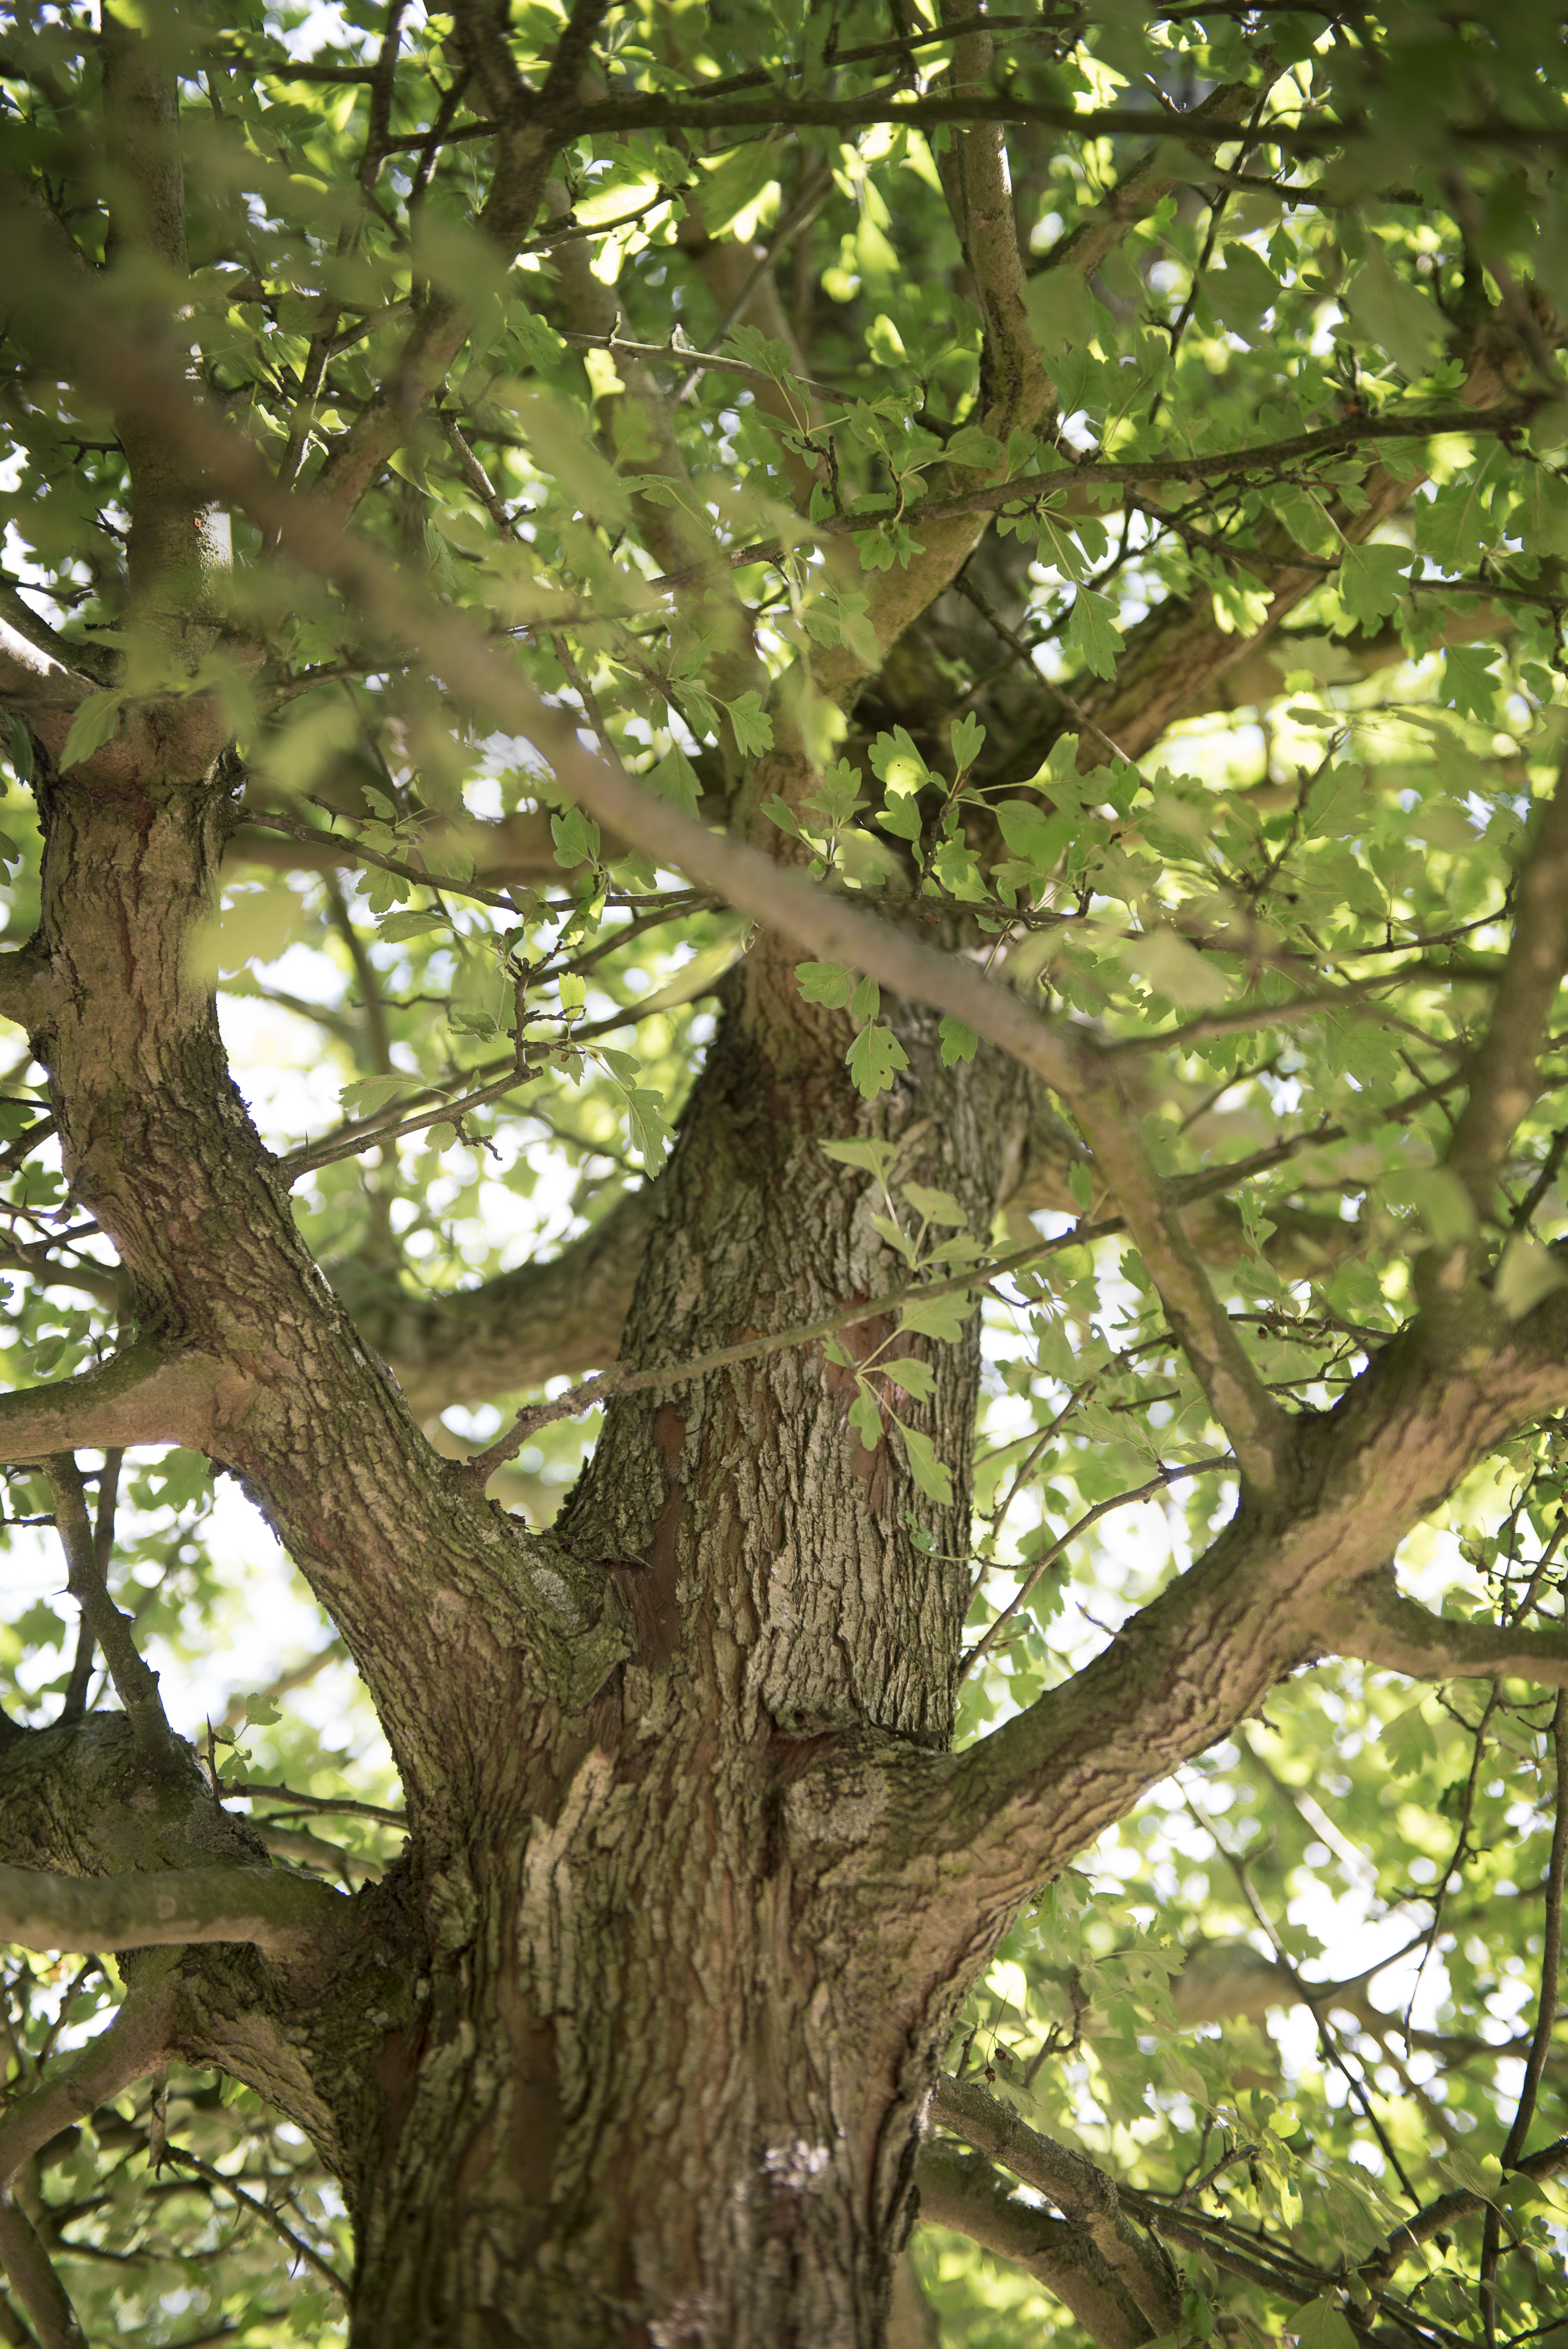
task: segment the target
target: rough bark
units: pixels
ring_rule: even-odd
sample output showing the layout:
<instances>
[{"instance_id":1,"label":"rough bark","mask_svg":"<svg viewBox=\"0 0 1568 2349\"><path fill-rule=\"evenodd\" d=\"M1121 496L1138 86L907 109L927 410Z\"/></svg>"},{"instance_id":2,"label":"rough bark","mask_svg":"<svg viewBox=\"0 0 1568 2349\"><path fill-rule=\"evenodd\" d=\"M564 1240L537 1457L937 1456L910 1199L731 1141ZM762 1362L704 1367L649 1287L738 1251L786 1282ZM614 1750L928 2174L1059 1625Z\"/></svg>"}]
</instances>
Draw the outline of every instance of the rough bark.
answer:
<instances>
[{"instance_id":1,"label":"rough bark","mask_svg":"<svg viewBox=\"0 0 1568 2349\"><path fill-rule=\"evenodd\" d=\"M244 2079L310 2133L342 2178L357 2229L355 2347L876 2349L910 2224L929 2098L954 2015L1024 1901L1160 1776L1243 1720L1275 1679L1325 1647L1568 1681L1568 1646L1435 1624L1376 1579L1401 1537L1509 1428L1568 1397L1562 1300L1510 1323L1465 1261L1333 1413L1288 1419L1261 1390L1104 1055L979 975L636 792L466 631L280 492L251 452L126 362L124 425L139 497L132 585L153 591L200 574L200 501L219 479L303 560L327 573L474 709L528 730L584 804L775 926L739 967L667 1176L566 1257L438 1309L360 1290L349 1300L426 1411L521 1377L514 1316L555 1371L613 1352L663 1365L882 1293L900 1264L872 1225L873 1186L820 1146L869 1130L904 1145L901 1173L955 1192L981 1237L1003 1204L1058 1204L1065 1166L1089 1148L1244 1469L1242 1506L1205 1557L1125 1628L1093 1665L958 1760L948 1754L970 1540L965 1472L979 1371L976 1338L930 1349L931 1400L882 1392L955 1473L951 1503L921 1494L895 1429L867 1450L845 1425L854 1375L819 1349L779 1353L612 1406L596 1455L552 1536L532 1539L439 1455L297 1236L284 1191L230 1082L201 958L229 826L222 714L203 698L139 698L112 743L62 774L68 718L93 684L7 619L0 684L37 735L46 854L40 935L0 982L48 1076L69 1186L115 1247L134 1290L136 1330L116 1364L0 1414L7 1457L171 1436L244 1479L334 1619L377 1704L409 1804L407 1857L355 1898L296 1899L257 1835L219 1809L182 1748L150 1761L123 1714L0 1733L0 1905L26 1932L91 1948L108 1928L139 1941L133 1982L173 1929L185 1935L163 2043ZM1082 2178L1081 2224L1029 2212L974 2163L932 2149L926 2208L1026 2260L1109 2349L1150 2339L1171 2292ZM1027 322L999 134L970 129L952 150L947 188L989 334L981 412L995 429L1041 419L1050 393ZM598 11L588 0L539 94L523 89L493 19L459 5L459 43L501 125L487 227L504 248L529 224ZM127 171L143 198L120 231L174 268L183 239L170 93L122 26L108 42ZM347 512L464 338L457 306L431 298L391 378L334 450L323 499ZM790 936L881 976L910 1070L871 1113L843 1068L851 1024L799 1000ZM1172 714L1178 687L1227 667L1211 618L1179 610L1150 625L1149 665L1103 698L1107 725L1136 686L1140 744ZM926 564L882 574L871 608L885 643L946 584L987 523L969 513L935 526ZM972 1062L942 1066L934 1012L955 1009L989 1039ZM1562 978L1561 935L1529 1000L1537 1026ZM983 79L989 58L976 34L958 43L954 77ZM1491 1168L1511 1127L1492 1100L1483 1160ZM1042 1105L1047 1080L1079 1120L1081 1142ZM862 1323L845 1340L862 1362L890 1331Z\"/></svg>"}]
</instances>

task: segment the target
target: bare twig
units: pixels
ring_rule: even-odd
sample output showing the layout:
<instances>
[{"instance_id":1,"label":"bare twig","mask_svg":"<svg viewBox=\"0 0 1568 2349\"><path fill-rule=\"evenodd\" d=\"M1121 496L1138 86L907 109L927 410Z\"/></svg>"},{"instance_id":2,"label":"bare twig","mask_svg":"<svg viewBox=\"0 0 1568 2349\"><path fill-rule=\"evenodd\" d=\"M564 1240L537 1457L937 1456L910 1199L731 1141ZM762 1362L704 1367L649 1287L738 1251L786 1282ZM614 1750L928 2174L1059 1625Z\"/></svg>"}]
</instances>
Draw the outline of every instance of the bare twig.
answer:
<instances>
[{"instance_id":1,"label":"bare twig","mask_svg":"<svg viewBox=\"0 0 1568 2349\"><path fill-rule=\"evenodd\" d=\"M1148 1500L1183 1478L1210 1470L1235 1466L1231 1454L1219 1454L1167 1468L1140 1488L1109 1497L1092 1506L1033 1562L1015 1595L988 1628L979 1641L961 1660L955 1678L960 1684L995 1644L1003 1630L1020 1612L1043 1574L1070 1543L1109 1512Z\"/></svg>"},{"instance_id":2,"label":"bare twig","mask_svg":"<svg viewBox=\"0 0 1568 2349\"><path fill-rule=\"evenodd\" d=\"M241 2207L261 2220L346 2302L349 2286L336 2270L290 2228L274 2209L247 2192L237 2179L214 2168L186 2149L170 2145L165 2147L165 2158L193 2172L211 2187L227 2193Z\"/></svg>"},{"instance_id":3,"label":"bare twig","mask_svg":"<svg viewBox=\"0 0 1568 2349\"><path fill-rule=\"evenodd\" d=\"M227 1800L260 1797L286 1804L300 1810L363 1817L391 1827L403 1828L407 1824L405 1814L346 1797L313 1795L281 1785L263 1785L253 1782L225 1782L221 1790Z\"/></svg>"}]
</instances>

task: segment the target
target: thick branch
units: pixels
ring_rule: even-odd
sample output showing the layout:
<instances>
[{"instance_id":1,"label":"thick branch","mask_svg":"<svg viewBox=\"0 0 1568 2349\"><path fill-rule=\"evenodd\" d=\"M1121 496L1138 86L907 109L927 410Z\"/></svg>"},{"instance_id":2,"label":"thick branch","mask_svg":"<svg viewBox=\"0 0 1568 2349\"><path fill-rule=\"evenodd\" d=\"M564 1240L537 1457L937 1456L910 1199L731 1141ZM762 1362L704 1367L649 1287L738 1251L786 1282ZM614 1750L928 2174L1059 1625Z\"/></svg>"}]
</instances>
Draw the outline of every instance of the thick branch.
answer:
<instances>
[{"instance_id":1,"label":"thick branch","mask_svg":"<svg viewBox=\"0 0 1568 2349\"><path fill-rule=\"evenodd\" d=\"M1084 2232L1019 2200L1008 2180L985 2162L938 2141L922 2149L918 2170L921 2219L961 2232L985 2248L1020 2265L1067 2307L1101 2349L1138 2349L1158 2336L1119 2278L1108 2270L1094 2242Z\"/></svg>"},{"instance_id":2,"label":"thick branch","mask_svg":"<svg viewBox=\"0 0 1568 2349\"><path fill-rule=\"evenodd\" d=\"M288 1872L245 1868L201 1868L79 1878L0 1866L0 1940L37 1951L108 1951L196 1944L246 1942L283 1959L306 1956L344 1926L349 1914L342 1896L320 1882Z\"/></svg>"},{"instance_id":3,"label":"thick branch","mask_svg":"<svg viewBox=\"0 0 1568 2349\"><path fill-rule=\"evenodd\" d=\"M1418 1679L1514 1677L1568 1689L1568 1634L1437 1618L1398 1591L1391 1570L1385 1569L1360 1578L1326 1596L1313 1611L1312 1625L1326 1650Z\"/></svg>"},{"instance_id":4,"label":"thick branch","mask_svg":"<svg viewBox=\"0 0 1568 2349\"><path fill-rule=\"evenodd\" d=\"M113 2098L167 2058L174 2047L179 1981L175 1961L160 1959L140 1971L110 2023L90 2042L69 2066L12 2103L0 2127L0 2194L4 2194L19 2168L52 2137Z\"/></svg>"},{"instance_id":5,"label":"thick branch","mask_svg":"<svg viewBox=\"0 0 1568 2349\"><path fill-rule=\"evenodd\" d=\"M1518 880L1512 934L1484 1040L1475 1053L1468 1100L1460 1115L1445 1163L1463 1185L1480 1216L1491 1213L1495 1184L1514 1133L1538 1092L1536 1066L1568 959L1568 769L1564 763L1552 796L1541 809Z\"/></svg>"},{"instance_id":6,"label":"thick branch","mask_svg":"<svg viewBox=\"0 0 1568 2349\"><path fill-rule=\"evenodd\" d=\"M190 1354L166 1357L155 1340L144 1338L101 1366L58 1383L0 1395L0 1459L11 1462L40 1461L51 1454L78 1448L104 1449L170 1443L202 1449L210 1435L225 1375L217 1364Z\"/></svg>"},{"instance_id":7,"label":"thick branch","mask_svg":"<svg viewBox=\"0 0 1568 2349\"><path fill-rule=\"evenodd\" d=\"M646 1188L626 1193L600 1222L548 1262L526 1265L469 1290L415 1299L355 1262L331 1268L332 1278L359 1329L395 1371L417 1416L427 1418L449 1405L469 1403L562 1374L584 1372L614 1362L651 1223L651 1192Z\"/></svg>"},{"instance_id":8,"label":"thick branch","mask_svg":"<svg viewBox=\"0 0 1568 2349\"><path fill-rule=\"evenodd\" d=\"M72 713L95 688L92 679L81 675L19 626L7 613L0 612L0 700L24 712Z\"/></svg>"},{"instance_id":9,"label":"thick branch","mask_svg":"<svg viewBox=\"0 0 1568 2349\"><path fill-rule=\"evenodd\" d=\"M1094 2242L1109 2271L1119 2282L1157 2335L1176 2330L1181 2311L1179 2282L1157 2245L1138 2235L1121 2209L1117 2182L1088 2159L1032 2129L980 2084L944 2076L938 2082L932 2108L934 2117L980 2152L999 2162L1047 2198Z\"/></svg>"}]
</instances>

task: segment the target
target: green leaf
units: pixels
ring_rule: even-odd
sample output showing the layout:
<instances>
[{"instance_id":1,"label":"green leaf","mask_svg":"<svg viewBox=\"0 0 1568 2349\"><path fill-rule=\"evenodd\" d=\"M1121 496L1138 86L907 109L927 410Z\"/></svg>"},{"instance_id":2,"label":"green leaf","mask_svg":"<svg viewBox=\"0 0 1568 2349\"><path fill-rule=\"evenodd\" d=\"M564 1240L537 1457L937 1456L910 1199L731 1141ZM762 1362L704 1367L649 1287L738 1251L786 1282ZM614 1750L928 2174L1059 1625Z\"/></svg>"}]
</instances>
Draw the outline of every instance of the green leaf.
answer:
<instances>
[{"instance_id":1,"label":"green leaf","mask_svg":"<svg viewBox=\"0 0 1568 2349\"><path fill-rule=\"evenodd\" d=\"M884 732L874 738L870 753L873 772L891 792L901 794L913 793L931 781L929 769L907 730L901 726L889 734Z\"/></svg>"},{"instance_id":2,"label":"green leaf","mask_svg":"<svg viewBox=\"0 0 1568 2349\"><path fill-rule=\"evenodd\" d=\"M937 1460L932 1439L923 1432L898 1422L912 1475L919 1491L944 1506L952 1505L954 1498L953 1473Z\"/></svg>"},{"instance_id":3,"label":"green leaf","mask_svg":"<svg viewBox=\"0 0 1568 2349\"><path fill-rule=\"evenodd\" d=\"M674 746L650 771L647 777L662 797L693 816L697 815L701 796L700 781L690 761L677 746ZM597 838L595 834L594 861L597 857Z\"/></svg>"},{"instance_id":4,"label":"green leaf","mask_svg":"<svg viewBox=\"0 0 1568 2349\"><path fill-rule=\"evenodd\" d=\"M1568 1276L1556 1257L1538 1242L1522 1234L1512 1235L1505 1247L1494 1279L1494 1295L1510 1320L1521 1319L1551 1293L1568 1286Z\"/></svg>"},{"instance_id":5,"label":"green leaf","mask_svg":"<svg viewBox=\"0 0 1568 2349\"><path fill-rule=\"evenodd\" d=\"M1344 305L1361 333L1387 351L1406 376L1415 380L1427 374L1449 336L1449 326L1432 299L1393 270L1381 240L1369 239L1367 261L1345 287Z\"/></svg>"},{"instance_id":6,"label":"green leaf","mask_svg":"<svg viewBox=\"0 0 1568 2349\"><path fill-rule=\"evenodd\" d=\"M1377 1736L1390 1771L1396 1777L1408 1777L1417 1774L1435 1754L1437 1749L1433 1731L1424 1716L1423 1701L1418 1701L1382 1724Z\"/></svg>"},{"instance_id":7,"label":"green leaf","mask_svg":"<svg viewBox=\"0 0 1568 2349\"><path fill-rule=\"evenodd\" d=\"M1244 244L1232 243L1227 246L1224 269L1210 272L1203 280L1203 292L1223 324L1240 336L1250 336L1265 312L1275 305L1281 291L1277 277L1260 256Z\"/></svg>"},{"instance_id":8,"label":"green leaf","mask_svg":"<svg viewBox=\"0 0 1568 2349\"><path fill-rule=\"evenodd\" d=\"M803 999L836 1009L846 1008L856 989L857 982L854 972L843 967L807 960L794 968Z\"/></svg>"},{"instance_id":9,"label":"green leaf","mask_svg":"<svg viewBox=\"0 0 1568 2349\"><path fill-rule=\"evenodd\" d=\"M67 771L83 761L117 734L127 698L123 692L105 689L91 694L76 709L60 757L61 771Z\"/></svg>"},{"instance_id":10,"label":"green leaf","mask_svg":"<svg viewBox=\"0 0 1568 2349\"><path fill-rule=\"evenodd\" d=\"M1377 544L1366 545L1346 544L1338 574L1339 595L1346 609L1358 624L1368 628L1397 607L1409 556L1406 548Z\"/></svg>"},{"instance_id":11,"label":"green leaf","mask_svg":"<svg viewBox=\"0 0 1568 2349\"><path fill-rule=\"evenodd\" d=\"M1295 2334L1300 2349L1358 2349L1357 2337L1341 2309L1333 2300L1320 2299L1305 2304L1286 2320L1287 2329Z\"/></svg>"},{"instance_id":12,"label":"green leaf","mask_svg":"<svg viewBox=\"0 0 1568 2349\"><path fill-rule=\"evenodd\" d=\"M1078 588L1066 638L1068 648L1077 653L1093 673L1107 679L1112 677L1124 645L1109 597L1085 587Z\"/></svg>"},{"instance_id":13,"label":"green leaf","mask_svg":"<svg viewBox=\"0 0 1568 2349\"><path fill-rule=\"evenodd\" d=\"M1083 278L1068 266L1044 272L1028 281L1024 297L1028 323L1043 352L1051 357L1068 350L1088 349L1099 327L1094 301Z\"/></svg>"},{"instance_id":14,"label":"green leaf","mask_svg":"<svg viewBox=\"0 0 1568 2349\"><path fill-rule=\"evenodd\" d=\"M862 1378L848 1413L849 1423L859 1437L861 1448L873 1453L882 1440L883 1427L881 1407L873 1392Z\"/></svg>"},{"instance_id":15,"label":"green leaf","mask_svg":"<svg viewBox=\"0 0 1568 2349\"><path fill-rule=\"evenodd\" d=\"M899 1334L921 1335L947 1342L956 1342L973 1309L968 1292L933 1298L912 1297L902 1304Z\"/></svg>"},{"instance_id":16,"label":"green leaf","mask_svg":"<svg viewBox=\"0 0 1568 2349\"><path fill-rule=\"evenodd\" d=\"M880 1011L880 987L873 978L867 977L861 979L851 999L849 1008L852 1015L861 1021L875 1020Z\"/></svg>"},{"instance_id":17,"label":"green leaf","mask_svg":"<svg viewBox=\"0 0 1568 2349\"><path fill-rule=\"evenodd\" d=\"M884 806L877 814L876 821L885 830L913 843L918 843L923 837L923 825L917 804L913 796L894 796L889 798Z\"/></svg>"},{"instance_id":18,"label":"green leaf","mask_svg":"<svg viewBox=\"0 0 1568 2349\"><path fill-rule=\"evenodd\" d=\"M862 1170L884 1181L888 1172L899 1154L899 1144L872 1138L824 1142L818 1144L822 1154L836 1161Z\"/></svg>"},{"instance_id":19,"label":"green leaf","mask_svg":"<svg viewBox=\"0 0 1568 2349\"><path fill-rule=\"evenodd\" d=\"M962 776L973 766L986 739L986 730L972 713L968 713L951 729L950 746L956 771Z\"/></svg>"},{"instance_id":20,"label":"green leaf","mask_svg":"<svg viewBox=\"0 0 1568 2349\"><path fill-rule=\"evenodd\" d=\"M774 740L773 721L763 707L761 695L753 689L731 701L720 704L728 713L739 751L746 757L759 755L772 748Z\"/></svg>"},{"instance_id":21,"label":"green leaf","mask_svg":"<svg viewBox=\"0 0 1568 2349\"><path fill-rule=\"evenodd\" d=\"M926 1222L943 1226L967 1226L969 1220L968 1212L950 1192L910 1181L900 1185L903 1193Z\"/></svg>"},{"instance_id":22,"label":"green leaf","mask_svg":"<svg viewBox=\"0 0 1568 2349\"><path fill-rule=\"evenodd\" d=\"M879 1211L872 1212L870 1220L874 1230L908 1262L913 1265L915 1255L915 1245L913 1238L896 1220Z\"/></svg>"},{"instance_id":23,"label":"green leaf","mask_svg":"<svg viewBox=\"0 0 1568 2349\"><path fill-rule=\"evenodd\" d=\"M1050 812L1026 801L1016 800L998 802L995 812L1006 844L1015 856L1035 867L1043 877L1050 875L1078 826L1075 816Z\"/></svg>"},{"instance_id":24,"label":"green leaf","mask_svg":"<svg viewBox=\"0 0 1568 2349\"><path fill-rule=\"evenodd\" d=\"M940 1023L941 1058L944 1067L973 1061L977 1050L979 1039L975 1031L952 1015L944 1015Z\"/></svg>"},{"instance_id":25,"label":"green leaf","mask_svg":"<svg viewBox=\"0 0 1568 2349\"><path fill-rule=\"evenodd\" d=\"M554 844L554 861L563 868L571 869L583 863L598 864L600 853L599 827L578 808L573 807L563 813L551 816L551 829Z\"/></svg>"},{"instance_id":26,"label":"green leaf","mask_svg":"<svg viewBox=\"0 0 1568 2349\"><path fill-rule=\"evenodd\" d=\"M665 1163L672 1132L665 1119L663 1099L659 1094L645 1089L630 1089L625 1095L628 1123L633 1143L650 1171L657 1171Z\"/></svg>"},{"instance_id":27,"label":"green leaf","mask_svg":"<svg viewBox=\"0 0 1568 2349\"><path fill-rule=\"evenodd\" d=\"M934 1392L935 1373L931 1365L913 1358L897 1357L877 1361L873 1366L881 1375L895 1383L917 1401L928 1401Z\"/></svg>"},{"instance_id":28,"label":"green leaf","mask_svg":"<svg viewBox=\"0 0 1568 2349\"><path fill-rule=\"evenodd\" d=\"M773 793L763 804L762 811L775 825L791 838L800 840L805 837L793 812L781 796Z\"/></svg>"},{"instance_id":29,"label":"green leaf","mask_svg":"<svg viewBox=\"0 0 1568 2349\"><path fill-rule=\"evenodd\" d=\"M377 1115L393 1102L418 1089L418 1080L407 1075L363 1077L344 1085L339 1098L343 1118L356 1121Z\"/></svg>"},{"instance_id":30,"label":"green leaf","mask_svg":"<svg viewBox=\"0 0 1568 2349\"><path fill-rule=\"evenodd\" d=\"M944 452L947 461L955 465L995 474L1005 473L1008 453L1003 443L973 424L961 427L947 442Z\"/></svg>"},{"instance_id":31,"label":"green leaf","mask_svg":"<svg viewBox=\"0 0 1568 2349\"><path fill-rule=\"evenodd\" d=\"M384 944L397 944L432 931L449 929L449 916L438 912L415 910L395 913L382 919L377 926L377 936Z\"/></svg>"},{"instance_id":32,"label":"green leaf","mask_svg":"<svg viewBox=\"0 0 1568 2349\"><path fill-rule=\"evenodd\" d=\"M1213 1007L1229 999L1230 987L1225 978L1177 932L1163 926L1128 945L1124 950L1127 964L1156 992L1181 1009L1196 1010Z\"/></svg>"},{"instance_id":33,"label":"green leaf","mask_svg":"<svg viewBox=\"0 0 1568 2349\"><path fill-rule=\"evenodd\" d=\"M33 740L25 719L17 712L7 712L10 743L9 761L18 781L27 783L32 780L34 770L34 751Z\"/></svg>"},{"instance_id":34,"label":"green leaf","mask_svg":"<svg viewBox=\"0 0 1568 2349\"><path fill-rule=\"evenodd\" d=\"M891 1090L897 1074L909 1067L907 1053L890 1028L879 1023L865 1026L857 1036L845 1058L857 1090L867 1099L875 1099L882 1092Z\"/></svg>"},{"instance_id":35,"label":"green leaf","mask_svg":"<svg viewBox=\"0 0 1568 2349\"><path fill-rule=\"evenodd\" d=\"M1477 1226L1473 1204L1458 1177L1447 1168L1434 1166L1387 1176L1383 1186L1383 1197L1389 1206L1415 1207L1433 1241L1439 1247L1453 1247L1470 1238Z\"/></svg>"}]
</instances>

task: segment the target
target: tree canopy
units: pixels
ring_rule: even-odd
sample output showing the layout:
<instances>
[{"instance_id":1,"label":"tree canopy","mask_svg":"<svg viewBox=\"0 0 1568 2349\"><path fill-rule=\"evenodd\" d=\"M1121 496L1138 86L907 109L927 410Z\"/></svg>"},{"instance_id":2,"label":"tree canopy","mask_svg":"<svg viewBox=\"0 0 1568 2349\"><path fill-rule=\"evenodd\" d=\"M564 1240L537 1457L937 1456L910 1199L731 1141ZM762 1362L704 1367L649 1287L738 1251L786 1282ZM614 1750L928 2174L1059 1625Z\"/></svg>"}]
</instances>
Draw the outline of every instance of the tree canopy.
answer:
<instances>
[{"instance_id":1,"label":"tree canopy","mask_svg":"<svg viewBox=\"0 0 1568 2349\"><path fill-rule=\"evenodd\" d=\"M973 14L917 0L281 8L18 4L0 40L5 324L0 699L9 727L1 1148L8 1552L22 1597L0 1635L0 1932L9 1938L0 2338L255 2344L345 2339L354 2249L343 2163L261 2061L168 2023L164 1946L298 1953L335 1886L406 1899L447 1718L500 1719L430 1646L373 1627L405 1542L422 1624L497 1516L537 1582L528 1631L563 1719L657 1643L658 1513L637 1480L728 1379L799 1408L805 1487L864 1495L905 1574L876 1665L789 1662L820 1636L809 1561L768 1625L719 1609L701 1638L737 1723L960 1757L930 1832L965 1921L892 2322L900 2343L1422 2344L1563 2339L1568 2142L1557 1984L1568 1821L1568 666L1566 57L1558 9L1095 5ZM253 1847L201 1853L57 1823L120 1800L96 1722L123 1714L147 1760L188 1739ZM671 1143L695 1171L721 1017L770 1039L763 1061L722 1061L728 1112L803 1137L792 1208L761 1211L717 1145L666 1211ZM130 907L85 807L157 849ZM242 1567L233 1528L255 1501L294 1562ZM703 1267L746 1268L748 1310L698 1309ZM166 1083L201 1112L178 1146L140 1121ZM799 1274L841 1216L841 1274Z\"/></svg>"}]
</instances>

